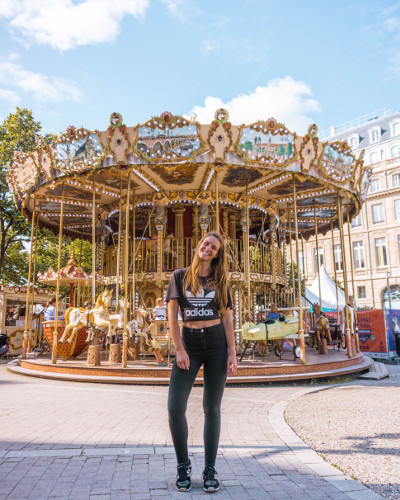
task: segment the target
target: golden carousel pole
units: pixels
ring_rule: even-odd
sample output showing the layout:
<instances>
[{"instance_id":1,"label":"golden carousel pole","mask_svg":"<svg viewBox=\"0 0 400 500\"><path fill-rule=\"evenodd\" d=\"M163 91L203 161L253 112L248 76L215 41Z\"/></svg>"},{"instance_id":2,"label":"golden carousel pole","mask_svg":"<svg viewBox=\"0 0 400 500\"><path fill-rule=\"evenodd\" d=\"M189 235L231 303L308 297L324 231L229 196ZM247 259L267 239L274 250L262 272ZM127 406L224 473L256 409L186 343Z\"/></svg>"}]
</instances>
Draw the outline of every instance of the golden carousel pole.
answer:
<instances>
[{"instance_id":1,"label":"golden carousel pole","mask_svg":"<svg viewBox=\"0 0 400 500\"><path fill-rule=\"evenodd\" d=\"M252 305L251 294L250 269L250 248L249 233L250 229L249 210L248 184L248 178L246 184L246 240L246 253L245 268L245 272L247 284L248 305L249 315L251 310ZM254 315L253 318L254 320Z\"/></svg>"},{"instance_id":2,"label":"golden carousel pole","mask_svg":"<svg viewBox=\"0 0 400 500\"><path fill-rule=\"evenodd\" d=\"M317 268L318 277L319 295L319 304L322 312L322 301L321 284L319 256L318 239L318 223L316 213L316 204L314 199L314 222L315 230L316 248Z\"/></svg>"},{"instance_id":3,"label":"golden carousel pole","mask_svg":"<svg viewBox=\"0 0 400 500\"><path fill-rule=\"evenodd\" d=\"M304 364L306 363L305 352L305 344L303 324L303 311L302 304L301 281L301 277L298 269L298 292L299 314L299 331L301 354L300 358L302 363ZM295 177L293 173L293 199L294 217L295 225L296 247L296 258L298 264L299 262L299 242L298 233L297 210L296 190Z\"/></svg>"},{"instance_id":4,"label":"golden carousel pole","mask_svg":"<svg viewBox=\"0 0 400 500\"><path fill-rule=\"evenodd\" d=\"M291 225L290 210L288 213L289 234L290 255L291 262L291 266L292 286L292 305L294 308L295 304L295 290L294 269L293 253L292 246L292 236Z\"/></svg>"},{"instance_id":5,"label":"golden carousel pole","mask_svg":"<svg viewBox=\"0 0 400 500\"><path fill-rule=\"evenodd\" d=\"M356 352L360 352L359 340L358 331L357 316L355 310L355 298L356 294L355 290L354 269L352 249L351 235L350 226L349 212L347 212L347 216L348 238L350 258L351 273L352 285L353 295L354 307L353 311L354 317L354 334L355 340Z\"/></svg>"},{"instance_id":6,"label":"golden carousel pole","mask_svg":"<svg viewBox=\"0 0 400 500\"><path fill-rule=\"evenodd\" d=\"M126 218L125 238L124 271L124 324L123 339L122 362L122 369L127 367L128 342L127 323L128 282L128 264L129 242L129 222L130 200L131 173L129 170L128 175L128 182L126 202Z\"/></svg>"},{"instance_id":7,"label":"golden carousel pole","mask_svg":"<svg viewBox=\"0 0 400 500\"><path fill-rule=\"evenodd\" d=\"M344 241L343 228L343 223L342 204L340 196L339 191L337 193L338 215L339 220L340 242L342 252L343 264L343 271L345 292L345 296L346 304L345 308L346 326L346 331L347 349L348 357L352 358L353 354L352 351L350 327L349 308L347 307L349 298L348 295L347 270L346 261Z\"/></svg>"},{"instance_id":8,"label":"golden carousel pole","mask_svg":"<svg viewBox=\"0 0 400 500\"><path fill-rule=\"evenodd\" d=\"M36 210L36 205L35 198L33 198L33 207L31 227L30 246L30 252L28 273L27 294L26 298L25 321L25 326L23 335L22 358L25 359L27 351L28 343L28 338L29 334L28 329L28 322L30 297L31 279L32 260L33 252L33 243L35 226Z\"/></svg>"},{"instance_id":9,"label":"golden carousel pole","mask_svg":"<svg viewBox=\"0 0 400 500\"><path fill-rule=\"evenodd\" d=\"M287 295L287 286L288 282L287 277L287 268L286 241L286 231L285 231L283 239L283 246L282 244L283 252L284 264L283 274L285 289L285 306L286 308L288 304ZM265 308L266 310L266 305Z\"/></svg>"},{"instance_id":10,"label":"golden carousel pole","mask_svg":"<svg viewBox=\"0 0 400 500\"><path fill-rule=\"evenodd\" d=\"M133 232L132 241L133 239L132 248L132 290L131 309L133 315L136 309L136 266L136 242L135 238L136 228L136 217L135 194L135 190L133 187L132 192L132 234ZM136 340L134 356L136 360L140 359L140 347L139 338L135 337ZM161 267L163 255L162 250L162 233L161 235L161 244L160 241L160 236L158 239L158 254L161 261ZM162 271L161 274L162 277Z\"/></svg>"},{"instance_id":11,"label":"golden carousel pole","mask_svg":"<svg viewBox=\"0 0 400 500\"><path fill-rule=\"evenodd\" d=\"M335 285L337 308L337 321L338 325L340 321L340 312L339 305L338 290L337 281L336 264L335 260L334 243L333 223L331 220L331 228L332 242L333 262L334 271Z\"/></svg>"},{"instance_id":12,"label":"golden carousel pole","mask_svg":"<svg viewBox=\"0 0 400 500\"><path fill-rule=\"evenodd\" d=\"M77 290L77 295L76 306L78 309L81 305L81 285L82 284L78 283ZM80 246L79 263L79 267L82 267L82 254L83 240L81 237L80 242Z\"/></svg>"},{"instance_id":13,"label":"golden carousel pole","mask_svg":"<svg viewBox=\"0 0 400 500\"><path fill-rule=\"evenodd\" d=\"M306 284L306 262L304 250L304 239L302 234L301 236L302 258L303 268L303 273L304 281ZM305 309L305 333L308 334L309 327L308 326L308 318L307 309ZM307 305L305 302L305 306Z\"/></svg>"},{"instance_id":14,"label":"golden carousel pole","mask_svg":"<svg viewBox=\"0 0 400 500\"><path fill-rule=\"evenodd\" d=\"M120 186L120 192L119 207L118 230L117 256L116 269L116 304L118 307L119 301L119 293L120 271L120 264L121 242L121 233L122 211L122 181L121 179Z\"/></svg>"},{"instance_id":15,"label":"golden carousel pole","mask_svg":"<svg viewBox=\"0 0 400 500\"><path fill-rule=\"evenodd\" d=\"M36 225L34 241L35 243L35 247L33 263L32 284L32 292L29 323L30 324L29 335L28 340L27 353L31 353L32 346L33 324L33 316L34 300L35 290L36 274L37 252L37 247L38 225L38 217L36 217ZM36 343L38 340L36 338Z\"/></svg>"},{"instance_id":16,"label":"golden carousel pole","mask_svg":"<svg viewBox=\"0 0 400 500\"><path fill-rule=\"evenodd\" d=\"M220 233L220 228L219 209L219 201L218 182L218 173L216 169L214 170L215 174L214 173L215 180L215 194L216 214L216 232L219 233Z\"/></svg>"},{"instance_id":17,"label":"golden carousel pole","mask_svg":"<svg viewBox=\"0 0 400 500\"><path fill-rule=\"evenodd\" d=\"M61 263L62 238L63 234L63 228L64 206L65 183L63 183L62 188L61 204L60 213L59 237L58 246L58 260L57 273L56 296L56 301L55 322L53 334L52 358L51 362L56 365L57 359L58 333L58 325L59 303L60 277Z\"/></svg>"}]
</instances>

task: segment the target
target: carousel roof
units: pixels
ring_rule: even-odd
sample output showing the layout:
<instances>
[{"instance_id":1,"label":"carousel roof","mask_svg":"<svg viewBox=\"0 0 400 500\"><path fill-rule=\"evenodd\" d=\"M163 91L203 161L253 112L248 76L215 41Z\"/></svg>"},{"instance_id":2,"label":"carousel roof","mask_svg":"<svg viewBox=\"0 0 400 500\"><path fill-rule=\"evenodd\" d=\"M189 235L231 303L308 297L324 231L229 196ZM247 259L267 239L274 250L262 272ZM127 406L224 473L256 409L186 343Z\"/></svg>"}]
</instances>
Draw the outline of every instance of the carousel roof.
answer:
<instances>
[{"instance_id":1,"label":"carousel roof","mask_svg":"<svg viewBox=\"0 0 400 500\"><path fill-rule=\"evenodd\" d=\"M248 125L232 126L227 110L220 109L215 112L215 118L208 126L165 112L143 124L129 127L124 124L120 114L112 113L109 127L104 131L92 131L71 126L53 143L39 147L32 153L15 152L15 159L9 172L8 181L18 207L29 218L35 206L41 225L55 230L59 227L62 190L64 184L64 232L71 236L88 238L91 234L93 189L95 185L96 212L98 231L119 209L120 194L125 205L129 171L131 178L132 200L137 208L156 204L169 206L175 203L200 204L215 204L217 184L219 203L244 208L247 189L252 210L285 212L293 204L293 181L296 185L299 227L305 236L314 232L314 218L316 214L319 231L325 232L337 224L337 195L341 196L344 213L353 217L360 209L366 195L371 171L363 165L363 154L356 159L346 142L329 143L318 140L316 125L311 125L304 136L298 136L273 118Z\"/></svg>"}]
</instances>

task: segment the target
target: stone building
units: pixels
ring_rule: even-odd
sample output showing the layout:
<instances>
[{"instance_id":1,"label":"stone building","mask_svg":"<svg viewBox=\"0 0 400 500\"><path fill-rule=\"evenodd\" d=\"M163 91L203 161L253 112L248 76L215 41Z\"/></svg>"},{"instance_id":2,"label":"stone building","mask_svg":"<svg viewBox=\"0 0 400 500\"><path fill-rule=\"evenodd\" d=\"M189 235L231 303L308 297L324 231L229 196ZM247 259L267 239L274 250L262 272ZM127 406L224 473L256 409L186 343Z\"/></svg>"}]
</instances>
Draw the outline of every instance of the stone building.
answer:
<instances>
[{"instance_id":1,"label":"stone building","mask_svg":"<svg viewBox=\"0 0 400 500\"><path fill-rule=\"evenodd\" d=\"M358 305L377 308L389 308L388 283L391 291L390 299L392 308L400 308L400 112L391 113L385 109L338 127L331 127L327 141L346 140L356 154L365 149L364 161L372 167L371 183L366 200L360 213L350 224L351 255L353 260L355 297ZM323 264L332 278L336 267L337 280L343 285L343 263L340 246L339 231L335 229L333 246L331 232L318 236L318 252L315 238L311 238L308 242L304 242L304 259L301 251L300 260L300 268L305 274L308 287L317 276L318 264ZM346 260L349 286L349 294L353 296L352 278L350 270L350 252L347 221L344 226Z\"/></svg>"}]
</instances>

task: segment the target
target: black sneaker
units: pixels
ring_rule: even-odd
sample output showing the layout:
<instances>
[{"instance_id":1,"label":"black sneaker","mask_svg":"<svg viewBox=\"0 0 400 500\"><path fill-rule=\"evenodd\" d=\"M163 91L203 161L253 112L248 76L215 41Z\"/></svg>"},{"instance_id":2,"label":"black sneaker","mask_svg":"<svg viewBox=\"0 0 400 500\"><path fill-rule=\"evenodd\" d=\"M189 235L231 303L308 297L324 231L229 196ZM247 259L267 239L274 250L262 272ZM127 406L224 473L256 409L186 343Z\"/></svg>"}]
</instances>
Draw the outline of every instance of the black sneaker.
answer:
<instances>
[{"instance_id":1,"label":"black sneaker","mask_svg":"<svg viewBox=\"0 0 400 500\"><path fill-rule=\"evenodd\" d=\"M190 459L177 465L177 476L176 487L178 491L190 491L191 487L191 477L192 471L191 464Z\"/></svg>"},{"instance_id":2,"label":"black sneaker","mask_svg":"<svg viewBox=\"0 0 400 500\"><path fill-rule=\"evenodd\" d=\"M220 485L218 479L214 476L218 475L214 467L210 465L206 465L203 471L203 481L204 491L209 493L218 491Z\"/></svg>"}]
</instances>

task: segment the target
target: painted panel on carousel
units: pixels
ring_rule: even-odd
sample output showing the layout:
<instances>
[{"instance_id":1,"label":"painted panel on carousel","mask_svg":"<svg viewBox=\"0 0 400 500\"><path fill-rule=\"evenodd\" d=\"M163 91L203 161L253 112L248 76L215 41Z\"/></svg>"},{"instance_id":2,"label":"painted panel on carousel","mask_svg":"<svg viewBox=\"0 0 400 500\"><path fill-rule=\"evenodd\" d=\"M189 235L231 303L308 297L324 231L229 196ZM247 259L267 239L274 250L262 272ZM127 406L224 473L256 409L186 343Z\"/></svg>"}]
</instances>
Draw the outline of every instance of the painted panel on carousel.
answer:
<instances>
[{"instance_id":1,"label":"painted panel on carousel","mask_svg":"<svg viewBox=\"0 0 400 500\"><path fill-rule=\"evenodd\" d=\"M325 209L317 209L315 212L317 219L321 219L328 218L332 217L335 213L333 210ZM301 209L298 213L299 218L300 217L307 218L314 218L314 210L306 211L301 211Z\"/></svg>"},{"instance_id":2,"label":"painted panel on carousel","mask_svg":"<svg viewBox=\"0 0 400 500\"><path fill-rule=\"evenodd\" d=\"M314 204L319 205L336 205L337 201L337 196L336 194L334 195L325 195L314 197L316 198L301 199L297 201L297 206L313 206Z\"/></svg>"},{"instance_id":3,"label":"painted panel on carousel","mask_svg":"<svg viewBox=\"0 0 400 500\"><path fill-rule=\"evenodd\" d=\"M341 183L345 183L351 179L353 172L353 167L354 157L351 152L346 150L341 143L332 143L325 146L321 161L321 165L323 173L330 178L335 180Z\"/></svg>"},{"instance_id":4,"label":"painted panel on carousel","mask_svg":"<svg viewBox=\"0 0 400 500\"><path fill-rule=\"evenodd\" d=\"M60 142L54 142L55 157L58 169L62 174L77 170L83 170L94 164L96 160L100 157L103 151L102 147L96 134L83 130L81 134L78 133L79 129L68 127L67 131L60 138Z\"/></svg>"},{"instance_id":5,"label":"painted panel on carousel","mask_svg":"<svg viewBox=\"0 0 400 500\"><path fill-rule=\"evenodd\" d=\"M253 160L260 161L266 164L272 164L281 166L292 162L295 156L295 137L284 125L277 123L275 119L270 119L265 122L259 122L242 129L242 133L240 139L240 149L242 153L247 153L248 157Z\"/></svg>"},{"instance_id":6,"label":"painted panel on carousel","mask_svg":"<svg viewBox=\"0 0 400 500\"><path fill-rule=\"evenodd\" d=\"M162 159L187 158L195 156L201 147L201 142L197 124L190 122L179 116L174 116L170 113L164 112L160 117L154 118L138 128L137 149L146 159Z\"/></svg>"},{"instance_id":7,"label":"painted panel on carousel","mask_svg":"<svg viewBox=\"0 0 400 500\"><path fill-rule=\"evenodd\" d=\"M160 176L165 183L173 185L177 185L192 184L195 179L195 175L198 170L199 166L196 164L188 164L184 170L176 168L173 166L166 166L160 165L154 166L150 166L150 168L156 175Z\"/></svg>"},{"instance_id":8,"label":"painted panel on carousel","mask_svg":"<svg viewBox=\"0 0 400 500\"><path fill-rule=\"evenodd\" d=\"M226 171L226 173L222 181L222 184L229 187L246 187L247 181L250 187L251 184L255 182L263 176L258 170L245 168L246 167L240 167L238 168L232 168Z\"/></svg>"}]
</instances>

